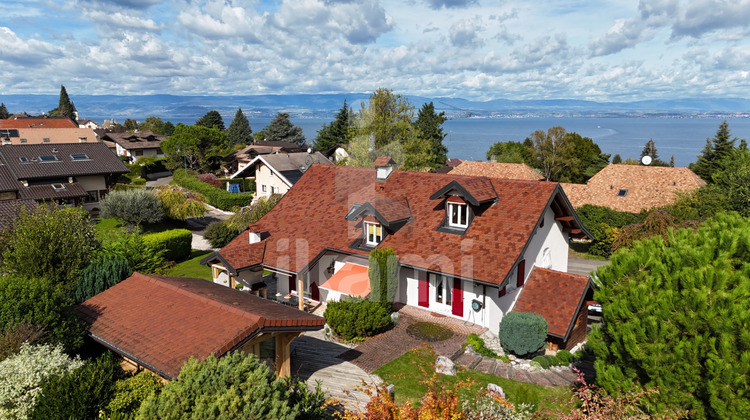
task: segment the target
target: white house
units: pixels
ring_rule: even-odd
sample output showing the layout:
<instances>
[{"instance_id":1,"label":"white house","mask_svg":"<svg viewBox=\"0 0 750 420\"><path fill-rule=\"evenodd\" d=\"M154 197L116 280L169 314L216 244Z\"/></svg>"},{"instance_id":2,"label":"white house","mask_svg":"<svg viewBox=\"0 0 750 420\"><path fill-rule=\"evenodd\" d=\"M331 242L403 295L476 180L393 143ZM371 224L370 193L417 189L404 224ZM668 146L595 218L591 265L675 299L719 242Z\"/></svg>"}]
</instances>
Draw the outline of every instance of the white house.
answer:
<instances>
[{"instance_id":1,"label":"white house","mask_svg":"<svg viewBox=\"0 0 750 420\"><path fill-rule=\"evenodd\" d=\"M258 155L246 165L243 166L231 176L232 179L250 177L255 176L256 198L267 197L273 194L285 194L302 176L309 167L314 164L332 164L320 152L309 153L303 152L301 153L282 153L263 155Z\"/></svg>"},{"instance_id":2,"label":"white house","mask_svg":"<svg viewBox=\"0 0 750 420\"><path fill-rule=\"evenodd\" d=\"M482 177L399 171L393 170L391 158L377 158L374 169L315 164L307 170L275 208L222 249L204 258L202 263L213 266L214 281L233 286L237 284L249 286L260 281L264 269L277 273L279 292L301 294L309 299L325 301L347 295L367 295L370 281L367 276L368 255L374 248L393 248L399 263L397 302L482 325L497 333L500 319L517 305L533 309L547 318L551 343L556 346L570 348L585 335L585 300L591 291L588 277L567 274L568 239L587 235L558 183L494 179Z\"/></svg>"}]
</instances>

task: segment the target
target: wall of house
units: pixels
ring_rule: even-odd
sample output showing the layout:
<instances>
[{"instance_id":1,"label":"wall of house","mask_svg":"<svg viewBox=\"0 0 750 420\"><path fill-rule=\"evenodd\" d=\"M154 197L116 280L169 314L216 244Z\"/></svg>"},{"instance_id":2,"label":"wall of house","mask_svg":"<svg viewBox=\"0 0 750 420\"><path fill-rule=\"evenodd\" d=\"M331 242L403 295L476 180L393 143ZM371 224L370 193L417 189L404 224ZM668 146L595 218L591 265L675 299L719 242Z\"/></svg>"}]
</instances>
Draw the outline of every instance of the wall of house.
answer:
<instances>
[{"instance_id":1,"label":"wall of house","mask_svg":"<svg viewBox=\"0 0 750 420\"><path fill-rule=\"evenodd\" d=\"M140 151L133 150L135 151L131 151L131 154L136 160L142 157L146 157L161 158L166 156L162 153L157 153L158 149L152 148L154 149L141 149L139 150L143 152L140 156L138 153Z\"/></svg>"},{"instance_id":2,"label":"wall of house","mask_svg":"<svg viewBox=\"0 0 750 420\"><path fill-rule=\"evenodd\" d=\"M94 175L92 176L77 176L76 181L87 191L95 191L106 190L107 187L104 176L100 175Z\"/></svg>"},{"instance_id":3,"label":"wall of house","mask_svg":"<svg viewBox=\"0 0 750 420\"><path fill-rule=\"evenodd\" d=\"M130 156L130 153L118 143L116 143L116 154L119 156Z\"/></svg>"},{"instance_id":4,"label":"wall of house","mask_svg":"<svg viewBox=\"0 0 750 420\"><path fill-rule=\"evenodd\" d=\"M563 232L560 222L555 221L555 214L550 208L546 208L544 215L544 227L537 227L524 256L526 263L526 277L534 266L538 266L564 272L567 272L568 252L568 235ZM549 257L545 257L545 250L549 250Z\"/></svg>"},{"instance_id":5,"label":"wall of house","mask_svg":"<svg viewBox=\"0 0 750 420\"><path fill-rule=\"evenodd\" d=\"M266 197L271 195L271 187L273 187L274 193L284 194L290 189L287 185L263 163L258 163L256 170L255 178L256 182L256 197ZM263 191L263 186L265 186L265 191Z\"/></svg>"}]
</instances>

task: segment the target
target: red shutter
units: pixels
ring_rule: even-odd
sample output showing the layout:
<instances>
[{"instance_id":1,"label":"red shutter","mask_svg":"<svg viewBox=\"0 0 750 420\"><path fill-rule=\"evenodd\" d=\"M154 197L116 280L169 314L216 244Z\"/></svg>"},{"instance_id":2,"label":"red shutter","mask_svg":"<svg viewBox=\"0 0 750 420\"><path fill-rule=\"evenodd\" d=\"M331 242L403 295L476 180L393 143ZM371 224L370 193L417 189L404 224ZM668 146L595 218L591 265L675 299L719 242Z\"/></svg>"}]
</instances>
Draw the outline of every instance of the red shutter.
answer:
<instances>
[{"instance_id":1,"label":"red shutter","mask_svg":"<svg viewBox=\"0 0 750 420\"><path fill-rule=\"evenodd\" d=\"M290 275L289 278L289 292L296 291L296 275Z\"/></svg>"},{"instance_id":2,"label":"red shutter","mask_svg":"<svg viewBox=\"0 0 750 420\"><path fill-rule=\"evenodd\" d=\"M320 301L319 290L318 286L316 282L312 282L310 286L311 292L311 296L312 300L319 301Z\"/></svg>"},{"instance_id":3,"label":"red shutter","mask_svg":"<svg viewBox=\"0 0 750 420\"><path fill-rule=\"evenodd\" d=\"M525 260L523 260L518 264L517 271L517 287L521 287L524 285L525 273Z\"/></svg>"},{"instance_id":4,"label":"red shutter","mask_svg":"<svg viewBox=\"0 0 750 420\"><path fill-rule=\"evenodd\" d=\"M418 305L422 307L429 307L429 283L426 272L418 272Z\"/></svg>"},{"instance_id":5,"label":"red shutter","mask_svg":"<svg viewBox=\"0 0 750 420\"><path fill-rule=\"evenodd\" d=\"M499 292L498 296L501 297L505 296L506 292L506 287L508 286L503 286L499 291Z\"/></svg>"},{"instance_id":6,"label":"red shutter","mask_svg":"<svg viewBox=\"0 0 750 420\"><path fill-rule=\"evenodd\" d=\"M453 278L452 301L452 314L456 316L463 317L463 305L462 280L457 278Z\"/></svg>"}]
</instances>

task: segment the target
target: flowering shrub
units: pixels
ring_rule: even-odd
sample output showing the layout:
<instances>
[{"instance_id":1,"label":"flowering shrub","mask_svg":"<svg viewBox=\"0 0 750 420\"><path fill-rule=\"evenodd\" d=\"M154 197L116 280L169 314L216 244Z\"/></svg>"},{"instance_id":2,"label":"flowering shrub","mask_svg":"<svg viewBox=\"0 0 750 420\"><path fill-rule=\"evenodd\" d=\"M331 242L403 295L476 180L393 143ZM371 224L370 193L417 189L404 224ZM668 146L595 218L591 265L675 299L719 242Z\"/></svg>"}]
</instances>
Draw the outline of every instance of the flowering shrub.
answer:
<instances>
[{"instance_id":1,"label":"flowering shrub","mask_svg":"<svg viewBox=\"0 0 750 420\"><path fill-rule=\"evenodd\" d=\"M42 345L32 346L24 343L19 353L0 362L0 418L7 419L25 419L32 412L37 398L41 392L40 384L47 378L54 375L60 375L74 370L82 366L83 362L78 358L72 359L64 353L61 346Z\"/></svg>"},{"instance_id":2,"label":"flowering shrub","mask_svg":"<svg viewBox=\"0 0 750 420\"><path fill-rule=\"evenodd\" d=\"M477 396L474 400L464 402L463 407L463 412L467 419L476 420L527 420L532 418L533 410L532 406L528 404L521 404L516 408L508 401L498 395L494 395L484 392Z\"/></svg>"}]
</instances>

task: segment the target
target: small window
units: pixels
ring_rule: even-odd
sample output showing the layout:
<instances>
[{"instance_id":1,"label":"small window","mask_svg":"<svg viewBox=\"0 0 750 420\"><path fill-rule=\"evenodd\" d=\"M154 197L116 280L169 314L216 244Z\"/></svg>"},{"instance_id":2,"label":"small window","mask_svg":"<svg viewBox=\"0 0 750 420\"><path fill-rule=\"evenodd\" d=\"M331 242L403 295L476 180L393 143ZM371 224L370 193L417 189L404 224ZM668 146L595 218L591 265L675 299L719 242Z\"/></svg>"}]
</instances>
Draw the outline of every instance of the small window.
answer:
<instances>
[{"instance_id":1,"label":"small window","mask_svg":"<svg viewBox=\"0 0 750 420\"><path fill-rule=\"evenodd\" d=\"M70 155L72 160L87 160L90 158L85 154L74 154Z\"/></svg>"},{"instance_id":2,"label":"small window","mask_svg":"<svg viewBox=\"0 0 750 420\"><path fill-rule=\"evenodd\" d=\"M86 199L87 202L98 202L99 200L99 196L98 191L94 190L92 191L87 191L88 196Z\"/></svg>"},{"instance_id":3,"label":"small window","mask_svg":"<svg viewBox=\"0 0 750 420\"><path fill-rule=\"evenodd\" d=\"M447 203L448 219L448 223L450 227L464 228L468 227L468 204L451 203Z\"/></svg>"},{"instance_id":4,"label":"small window","mask_svg":"<svg viewBox=\"0 0 750 420\"><path fill-rule=\"evenodd\" d=\"M265 192L267 191L267 187L266 185L262 185L262 192L266 193Z\"/></svg>"},{"instance_id":5,"label":"small window","mask_svg":"<svg viewBox=\"0 0 750 420\"><path fill-rule=\"evenodd\" d=\"M143 156L143 150L136 150L135 152L135 156L139 157Z\"/></svg>"},{"instance_id":6,"label":"small window","mask_svg":"<svg viewBox=\"0 0 750 420\"><path fill-rule=\"evenodd\" d=\"M50 138L43 138L43 142L48 143L50 142Z\"/></svg>"},{"instance_id":7,"label":"small window","mask_svg":"<svg viewBox=\"0 0 750 420\"><path fill-rule=\"evenodd\" d=\"M617 194L618 197L625 197L627 194L627 189L619 189L618 193Z\"/></svg>"},{"instance_id":8,"label":"small window","mask_svg":"<svg viewBox=\"0 0 750 420\"><path fill-rule=\"evenodd\" d=\"M366 236L366 244L372 246L377 246L382 240L382 226L378 223L371 223L365 222Z\"/></svg>"},{"instance_id":9,"label":"small window","mask_svg":"<svg viewBox=\"0 0 750 420\"><path fill-rule=\"evenodd\" d=\"M66 187L64 184L60 183L56 184L52 184L52 188L56 191L62 191L66 189Z\"/></svg>"},{"instance_id":10,"label":"small window","mask_svg":"<svg viewBox=\"0 0 750 420\"><path fill-rule=\"evenodd\" d=\"M27 143L27 139L25 138L21 138L20 141L22 143Z\"/></svg>"},{"instance_id":11,"label":"small window","mask_svg":"<svg viewBox=\"0 0 750 420\"><path fill-rule=\"evenodd\" d=\"M447 305L452 305L452 292L449 286L450 282L449 282L447 277L440 275L429 273L432 278L432 282L435 288L435 302L440 304Z\"/></svg>"},{"instance_id":12,"label":"small window","mask_svg":"<svg viewBox=\"0 0 750 420\"><path fill-rule=\"evenodd\" d=\"M161 148L157 148L156 152L158 155L162 155L163 153L162 149Z\"/></svg>"},{"instance_id":13,"label":"small window","mask_svg":"<svg viewBox=\"0 0 750 420\"><path fill-rule=\"evenodd\" d=\"M29 163L29 159L26 157L19 157L19 161L22 163Z\"/></svg>"},{"instance_id":14,"label":"small window","mask_svg":"<svg viewBox=\"0 0 750 420\"><path fill-rule=\"evenodd\" d=\"M58 161L58 160L57 156L52 155L48 155L46 156L39 156L40 163L41 162L53 162Z\"/></svg>"}]
</instances>

